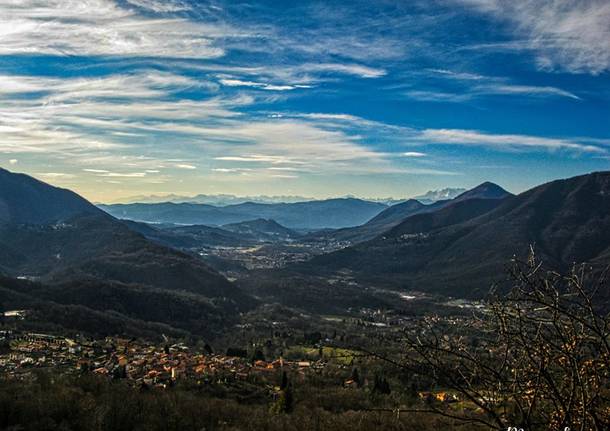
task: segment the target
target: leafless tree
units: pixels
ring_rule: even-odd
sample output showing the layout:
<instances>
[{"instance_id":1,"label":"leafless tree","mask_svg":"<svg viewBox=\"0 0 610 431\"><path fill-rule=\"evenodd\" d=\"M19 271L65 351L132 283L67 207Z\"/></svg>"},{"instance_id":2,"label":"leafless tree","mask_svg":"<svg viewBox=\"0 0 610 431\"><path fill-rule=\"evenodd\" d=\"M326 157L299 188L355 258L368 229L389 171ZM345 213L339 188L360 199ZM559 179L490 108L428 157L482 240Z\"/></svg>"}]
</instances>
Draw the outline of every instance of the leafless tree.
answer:
<instances>
[{"instance_id":1,"label":"leafless tree","mask_svg":"<svg viewBox=\"0 0 610 431\"><path fill-rule=\"evenodd\" d=\"M514 260L511 271L513 286L509 293L492 297L486 307L456 327L434 317L423 319L419 328L406 331L404 356L399 359L382 358L414 374L433 375L438 386L457 396L461 401L453 404L432 402L422 410L493 429L522 428L529 431L538 429L561 430L610 430L610 317L603 290L606 286L604 274L593 277L590 266L575 266L568 275L545 270L532 251L528 261Z\"/></svg>"}]
</instances>

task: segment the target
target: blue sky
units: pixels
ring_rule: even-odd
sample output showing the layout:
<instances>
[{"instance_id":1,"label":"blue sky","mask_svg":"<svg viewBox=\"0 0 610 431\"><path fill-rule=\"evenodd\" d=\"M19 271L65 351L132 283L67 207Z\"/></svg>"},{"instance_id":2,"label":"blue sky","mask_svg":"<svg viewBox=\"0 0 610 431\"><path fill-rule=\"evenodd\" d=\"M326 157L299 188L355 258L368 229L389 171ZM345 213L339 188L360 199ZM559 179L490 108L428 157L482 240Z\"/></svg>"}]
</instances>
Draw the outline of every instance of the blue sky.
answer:
<instances>
[{"instance_id":1,"label":"blue sky","mask_svg":"<svg viewBox=\"0 0 610 431\"><path fill-rule=\"evenodd\" d=\"M446 186L470 187L489 179L516 193L544 181L610 168L610 1L524 0L329 1L323 2L250 1L122 0L61 1L0 1L0 165L74 190L95 201L109 201L135 195L173 193L184 194L213 193L326 196L406 197Z\"/></svg>"}]
</instances>

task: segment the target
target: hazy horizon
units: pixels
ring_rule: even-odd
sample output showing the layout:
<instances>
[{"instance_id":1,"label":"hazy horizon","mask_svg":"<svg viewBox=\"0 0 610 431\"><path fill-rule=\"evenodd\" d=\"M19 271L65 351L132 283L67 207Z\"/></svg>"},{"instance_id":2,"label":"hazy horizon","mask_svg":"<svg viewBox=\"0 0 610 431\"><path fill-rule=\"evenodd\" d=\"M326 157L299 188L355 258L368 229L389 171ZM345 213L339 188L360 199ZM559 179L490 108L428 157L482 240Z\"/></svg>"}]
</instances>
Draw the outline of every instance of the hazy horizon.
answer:
<instances>
[{"instance_id":1,"label":"hazy horizon","mask_svg":"<svg viewBox=\"0 0 610 431\"><path fill-rule=\"evenodd\" d=\"M229 197L237 199L273 199L279 202L294 202L333 199L345 199L350 198L373 201L391 201L409 199L414 199L422 196L428 193L432 193L447 189L458 190L465 190L464 188L458 187L448 187L443 189L429 190L419 195L407 196L386 196L380 197L360 196L351 194L339 195L333 195L318 197L295 195L267 195L263 194L249 195L238 195L221 193L215 194L194 194L166 193L146 195L139 195L129 196L112 201L99 203L135 203L144 198L151 199L158 199L159 201L172 198L177 199L194 199L201 196L214 197Z\"/></svg>"}]
</instances>

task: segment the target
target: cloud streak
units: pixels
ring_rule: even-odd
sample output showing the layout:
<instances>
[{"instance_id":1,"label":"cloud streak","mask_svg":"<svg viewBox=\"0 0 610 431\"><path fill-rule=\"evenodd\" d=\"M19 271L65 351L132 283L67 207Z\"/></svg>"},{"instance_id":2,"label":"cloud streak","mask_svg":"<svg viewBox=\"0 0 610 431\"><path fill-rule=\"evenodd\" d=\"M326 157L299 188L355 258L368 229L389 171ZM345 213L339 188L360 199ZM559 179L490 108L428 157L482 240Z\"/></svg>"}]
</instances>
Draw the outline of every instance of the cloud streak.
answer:
<instances>
[{"instance_id":1,"label":"cloud streak","mask_svg":"<svg viewBox=\"0 0 610 431\"><path fill-rule=\"evenodd\" d=\"M503 95L522 96L542 98L567 98L575 100L582 100L578 95L566 90L551 86L522 85L513 83L507 77L489 76L467 72L459 72L443 69L426 69L427 77L434 81L439 80L444 83L448 82L452 84L453 91L432 89L426 89L410 90L405 92L406 96L416 100L434 102L452 102L457 103L472 100L476 98Z\"/></svg>"},{"instance_id":2,"label":"cloud streak","mask_svg":"<svg viewBox=\"0 0 610 431\"><path fill-rule=\"evenodd\" d=\"M567 0L525 0L517 2L511 2L500 0L457 0L461 3L465 4L484 14L490 15L499 20L511 23L516 37L525 41L520 47L524 47L535 52L538 67L544 70L557 69L575 73L585 73L598 74L610 70L610 3L604 0L577 1ZM514 49L515 43L508 47ZM498 50L502 46L496 46Z\"/></svg>"},{"instance_id":3,"label":"cloud streak","mask_svg":"<svg viewBox=\"0 0 610 431\"><path fill-rule=\"evenodd\" d=\"M96 167L86 167L86 172L103 177L140 178L157 173L144 171L124 173L115 171L116 167L138 167L156 171L172 168L188 171L197 169L197 163L171 162L176 154L172 147L149 146L146 142L154 143L162 136L170 137L188 159L202 159L201 154L211 155L219 162L264 164L268 166L287 165L307 165L310 172L324 173L338 163L336 170L343 172L382 172L385 166L390 172L390 164L385 154L367 147L355 133L337 128L336 120L364 124L364 119L343 115L314 115L309 118L277 118L244 116L238 109L252 106L256 100L253 96L238 95L229 98L213 97L206 100L183 100L174 98L174 94L201 85L198 81L170 74L145 71L139 74L115 75L99 78L55 79L37 79L26 76L0 76L0 87L8 98L0 109L0 130L3 134L0 150L7 153L44 154L63 163L82 164L95 159L99 161ZM141 152L158 155L151 160L136 156ZM218 166L218 169L230 169L235 166Z\"/></svg>"},{"instance_id":4,"label":"cloud streak","mask_svg":"<svg viewBox=\"0 0 610 431\"><path fill-rule=\"evenodd\" d=\"M606 153L606 150L600 147L568 139L560 139L514 134L494 134L473 130L449 129L426 129L417 134L417 138L430 143L446 144L472 146L481 146L499 149L534 149L557 150L572 150L581 152L600 153Z\"/></svg>"},{"instance_id":5,"label":"cloud streak","mask_svg":"<svg viewBox=\"0 0 610 431\"><path fill-rule=\"evenodd\" d=\"M32 0L25 0L18 2L5 2L0 5L0 54L31 54L154 57L189 58L219 58L226 52L215 42L220 39L249 37L254 35L244 30L222 24L194 22L184 18L158 18L141 15L132 7L124 7L110 0L89 0L78 2L51 0L43 2ZM177 12L181 3L170 3L142 0L129 3L157 12Z\"/></svg>"}]
</instances>

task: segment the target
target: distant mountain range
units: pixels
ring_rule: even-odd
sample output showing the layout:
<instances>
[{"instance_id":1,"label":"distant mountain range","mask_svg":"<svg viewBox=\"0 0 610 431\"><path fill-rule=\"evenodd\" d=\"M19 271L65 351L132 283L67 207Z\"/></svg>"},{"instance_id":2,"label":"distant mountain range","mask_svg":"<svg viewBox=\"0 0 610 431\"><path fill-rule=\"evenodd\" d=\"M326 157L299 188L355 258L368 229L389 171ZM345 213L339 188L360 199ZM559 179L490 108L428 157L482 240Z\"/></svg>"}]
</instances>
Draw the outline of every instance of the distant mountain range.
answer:
<instances>
[{"instance_id":1,"label":"distant mountain range","mask_svg":"<svg viewBox=\"0 0 610 431\"><path fill-rule=\"evenodd\" d=\"M391 206L380 213L367 222L359 226L341 229L328 232L313 233L308 239L322 241L331 241L357 243L366 241L374 238L389 230L400 223L408 217L416 214L433 212L443 208L448 205L465 200L476 199L487 199L495 201L511 195L511 194L499 186L488 182L486 182L468 191L465 191L449 200L440 200L426 205L417 200L412 199Z\"/></svg>"},{"instance_id":2,"label":"distant mountain range","mask_svg":"<svg viewBox=\"0 0 610 431\"><path fill-rule=\"evenodd\" d=\"M430 204L442 200L448 200L452 199L465 192L467 190L463 188L446 188L442 189L429 191L427 193L413 197L412 199L417 200L424 204Z\"/></svg>"},{"instance_id":3,"label":"distant mountain range","mask_svg":"<svg viewBox=\"0 0 610 431\"><path fill-rule=\"evenodd\" d=\"M454 296L482 296L493 283L505 280L505 268L514 255L525 257L531 244L538 255L549 267L565 271L575 262L587 262L604 267L610 260L610 172L600 172L541 185L516 196L507 196L495 185L486 183L465 195L461 195L435 211L411 215L388 231L372 239L330 254L318 256L302 266L302 272L310 274L350 273L358 279L378 284L423 291L432 291Z\"/></svg>"},{"instance_id":4,"label":"distant mountain range","mask_svg":"<svg viewBox=\"0 0 610 431\"><path fill-rule=\"evenodd\" d=\"M315 200L298 196L261 196L241 197L226 194L214 195L202 194L190 197L177 195L140 196L124 199L128 203L98 204L99 208L118 218L146 223L219 226L261 219L273 220L291 229L317 230L324 229L336 229L360 226L389 207L393 207L398 218L406 214L395 206L402 203L404 208L418 204L429 205L439 201L452 199L466 190L458 188L447 188L442 190L430 191L420 197L408 200L391 198L361 199L351 196L339 198Z\"/></svg>"},{"instance_id":5,"label":"distant mountain range","mask_svg":"<svg viewBox=\"0 0 610 431\"><path fill-rule=\"evenodd\" d=\"M250 202L219 207L204 204L176 203L98 205L101 209L118 218L150 223L169 223L191 225L213 225L218 226L249 221L256 219L274 220L278 223L292 229L310 229L336 228L361 225L388 207L384 204L365 201L351 198L291 203L265 204Z\"/></svg>"},{"instance_id":6,"label":"distant mountain range","mask_svg":"<svg viewBox=\"0 0 610 431\"><path fill-rule=\"evenodd\" d=\"M193 196L188 196L173 194L165 195L143 195L124 198L113 201L112 204L149 203L164 203L168 202L175 203L185 203L206 204L216 206L221 206L234 205L247 202L264 203L290 203L310 201L315 199L306 197L290 195L269 196L265 195L247 196L239 196L228 194L218 194L214 195L200 194Z\"/></svg>"},{"instance_id":7,"label":"distant mountain range","mask_svg":"<svg viewBox=\"0 0 610 431\"><path fill-rule=\"evenodd\" d=\"M173 194L165 194L163 195L142 195L123 198L115 200L111 202L106 202L107 205L116 204L151 203L185 203L206 204L216 206L223 206L234 205L249 202L268 204L279 203L293 203L327 199L316 199L309 197L294 195L284 195L270 196L264 195L242 196L238 196L230 194L200 194L192 196ZM439 200L444 200L451 199L467 190L463 188L445 188L443 189L429 191L426 193L412 198L420 201L425 204L429 204ZM360 199L371 202L381 203L387 205L393 205L404 201L408 199L392 198L393 197L382 198L361 198L351 195L339 197L339 199Z\"/></svg>"},{"instance_id":8,"label":"distant mountain range","mask_svg":"<svg viewBox=\"0 0 610 431\"><path fill-rule=\"evenodd\" d=\"M110 216L74 193L48 185L26 175L16 174L0 169L0 274L10 278L0 282L0 299L5 305L24 306L28 303L63 308L77 305L80 315L95 314L99 320L107 309L113 310L112 321L123 319L139 327L144 327L151 323L168 325L175 330L185 330L209 334L228 323L231 315L251 303L250 298L198 258L152 242L133 230L126 224ZM36 284L22 289L19 282L7 282L11 278L33 279ZM11 286L18 286L17 291L11 290Z\"/></svg>"},{"instance_id":9,"label":"distant mountain range","mask_svg":"<svg viewBox=\"0 0 610 431\"><path fill-rule=\"evenodd\" d=\"M600 172L544 184L515 196L494 183L485 183L451 198L427 204L412 199L390 206L351 198L276 204L246 203L221 207L202 204L133 204L96 207L71 191L54 187L27 176L0 169L0 301L4 307L32 309L36 325L95 334L210 336L235 323L236 316L263 301L280 302L314 311L335 311L354 306L384 306L375 292L394 290L418 290L460 297L482 297L494 282L502 289L507 266L513 256L525 257L531 246L548 267L566 272L574 262L589 262L596 270L610 263L610 172ZM279 270L254 271L237 286L206 264L198 255L179 251L218 246L229 247L260 245L294 248L292 242L308 250L316 240L324 243L316 250L333 250L324 241L337 242L346 247ZM353 226L307 233L303 230L345 226ZM155 222L153 226L134 219Z\"/></svg>"}]
</instances>

